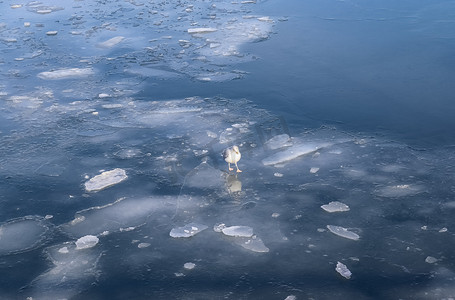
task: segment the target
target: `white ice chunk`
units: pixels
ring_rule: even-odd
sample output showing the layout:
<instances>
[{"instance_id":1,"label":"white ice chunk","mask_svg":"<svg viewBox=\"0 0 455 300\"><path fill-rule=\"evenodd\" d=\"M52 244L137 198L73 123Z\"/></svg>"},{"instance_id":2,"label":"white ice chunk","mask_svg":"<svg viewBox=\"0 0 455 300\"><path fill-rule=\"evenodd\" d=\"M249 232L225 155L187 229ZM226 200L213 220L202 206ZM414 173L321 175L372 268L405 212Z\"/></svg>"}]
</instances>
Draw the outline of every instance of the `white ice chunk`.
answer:
<instances>
[{"instance_id":1,"label":"white ice chunk","mask_svg":"<svg viewBox=\"0 0 455 300\"><path fill-rule=\"evenodd\" d=\"M331 225L327 225L328 230L334 234L339 236L342 237L353 240L359 240L360 236L357 234L348 230L349 229L344 228L340 226Z\"/></svg>"},{"instance_id":2,"label":"white ice chunk","mask_svg":"<svg viewBox=\"0 0 455 300\"><path fill-rule=\"evenodd\" d=\"M63 247L59 249L58 252L64 254L69 253L68 247Z\"/></svg>"},{"instance_id":3,"label":"white ice chunk","mask_svg":"<svg viewBox=\"0 0 455 300\"><path fill-rule=\"evenodd\" d=\"M294 295L290 295L286 297L285 300L295 300L298 298Z\"/></svg>"},{"instance_id":4,"label":"white ice chunk","mask_svg":"<svg viewBox=\"0 0 455 300\"><path fill-rule=\"evenodd\" d=\"M174 238L184 238L191 237L204 230L208 228L206 225L195 223L190 223L186 225L185 226L173 228L170 233L170 236Z\"/></svg>"},{"instance_id":5,"label":"white ice chunk","mask_svg":"<svg viewBox=\"0 0 455 300\"><path fill-rule=\"evenodd\" d=\"M104 172L100 174L95 176L85 183L85 189L90 192L97 191L101 190L119 183L123 181L128 177L126 174L125 170L118 168L112 170Z\"/></svg>"},{"instance_id":6,"label":"white ice chunk","mask_svg":"<svg viewBox=\"0 0 455 300\"><path fill-rule=\"evenodd\" d=\"M97 243L98 245L99 239L95 236L91 235L87 235L80 238L76 241L76 249L80 250L81 249L86 249L94 247Z\"/></svg>"},{"instance_id":7,"label":"white ice chunk","mask_svg":"<svg viewBox=\"0 0 455 300\"><path fill-rule=\"evenodd\" d=\"M436 258L431 256L427 256L425 260L426 263L432 264L437 262L439 260Z\"/></svg>"},{"instance_id":8,"label":"white ice chunk","mask_svg":"<svg viewBox=\"0 0 455 300\"><path fill-rule=\"evenodd\" d=\"M54 36L58 34L58 31L49 31L45 33L47 34L46 35L50 36Z\"/></svg>"},{"instance_id":9,"label":"white ice chunk","mask_svg":"<svg viewBox=\"0 0 455 300\"><path fill-rule=\"evenodd\" d=\"M194 269L196 265L197 264L190 262L188 262L184 264L184 268L190 270Z\"/></svg>"},{"instance_id":10,"label":"white ice chunk","mask_svg":"<svg viewBox=\"0 0 455 300\"><path fill-rule=\"evenodd\" d=\"M52 71L44 72L39 73L37 76L42 79L51 80L69 79L76 78L81 78L89 76L94 74L94 70L91 68L68 68L66 69L60 69Z\"/></svg>"},{"instance_id":11,"label":"white ice chunk","mask_svg":"<svg viewBox=\"0 0 455 300\"><path fill-rule=\"evenodd\" d=\"M97 46L101 48L110 48L122 42L125 38L122 36L116 36L118 37L114 37L106 41L99 43Z\"/></svg>"},{"instance_id":12,"label":"white ice chunk","mask_svg":"<svg viewBox=\"0 0 455 300\"><path fill-rule=\"evenodd\" d=\"M217 31L217 29L216 28L212 28L208 27L206 28L192 28L188 29L188 33L193 34L200 34L209 33Z\"/></svg>"},{"instance_id":13,"label":"white ice chunk","mask_svg":"<svg viewBox=\"0 0 455 300\"><path fill-rule=\"evenodd\" d=\"M310 167L310 173L314 174L318 172L320 168L316 167L312 167L311 169Z\"/></svg>"},{"instance_id":14,"label":"white ice chunk","mask_svg":"<svg viewBox=\"0 0 455 300\"><path fill-rule=\"evenodd\" d=\"M342 276L347 279L350 279L352 275L351 271L347 268L347 266L340 262L337 262L336 271Z\"/></svg>"},{"instance_id":15,"label":"white ice chunk","mask_svg":"<svg viewBox=\"0 0 455 300\"><path fill-rule=\"evenodd\" d=\"M149 247L151 244L149 243L139 243L137 247L140 248L140 249Z\"/></svg>"},{"instance_id":16,"label":"white ice chunk","mask_svg":"<svg viewBox=\"0 0 455 300\"><path fill-rule=\"evenodd\" d=\"M321 208L328 212L332 213L333 212L343 212L348 211L350 210L349 206L341 202L335 201L333 201L328 204L322 205Z\"/></svg>"},{"instance_id":17,"label":"white ice chunk","mask_svg":"<svg viewBox=\"0 0 455 300\"><path fill-rule=\"evenodd\" d=\"M285 150L274 154L262 160L262 163L267 166L274 165L286 162L294 159L300 156L310 154L322 148L331 145L327 143L316 144L310 143L308 144L297 144L290 147Z\"/></svg>"},{"instance_id":18,"label":"white ice chunk","mask_svg":"<svg viewBox=\"0 0 455 300\"><path fill-rule=\"evenodd\" d=\"M252 237L253 235L253 230L251 227L247 226L229 226L231 227L226 227L222 229L222 233L229 236L240 237Z\"/></svg>"}]
</instances>

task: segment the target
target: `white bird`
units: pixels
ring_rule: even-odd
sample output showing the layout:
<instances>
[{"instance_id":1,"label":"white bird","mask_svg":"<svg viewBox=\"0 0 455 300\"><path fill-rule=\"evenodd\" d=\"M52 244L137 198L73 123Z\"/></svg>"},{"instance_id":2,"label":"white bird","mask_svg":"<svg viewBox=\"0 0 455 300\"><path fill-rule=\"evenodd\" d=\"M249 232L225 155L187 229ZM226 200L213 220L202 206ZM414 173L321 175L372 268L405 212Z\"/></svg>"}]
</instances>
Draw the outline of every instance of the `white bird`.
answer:
<instances>
[{"instance_id":1,"label":"white bird","mask_svg":"<svg viewBox=\"0 0 455 300\"><path fill-rule=\"evenodd\" d=\"M241 158L241 154L237 145L232 147L228 148L223 151L223 157L228 164L229 171L231 171L234 169L230 167L230 164L233 163L236 165L237 171L238 172L242 172L238 167L237 163Z\"/></svg>"}]
</instances>

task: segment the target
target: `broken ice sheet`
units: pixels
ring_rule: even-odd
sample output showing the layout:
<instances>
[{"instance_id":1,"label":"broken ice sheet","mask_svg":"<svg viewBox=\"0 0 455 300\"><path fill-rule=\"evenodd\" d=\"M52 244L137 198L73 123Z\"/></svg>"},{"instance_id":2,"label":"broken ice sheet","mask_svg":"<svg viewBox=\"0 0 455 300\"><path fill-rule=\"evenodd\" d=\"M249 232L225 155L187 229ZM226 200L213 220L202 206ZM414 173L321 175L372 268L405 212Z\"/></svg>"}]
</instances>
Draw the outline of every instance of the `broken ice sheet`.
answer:
<instances>
[{"instance_id":1,"label":"broken ice sheet","mask_svg":"<svg viewBox=\"0 0 455 300\"><path fill-rule=\"evenodd\" d=\"M170 233L170 236L174 238L186 238L191 237L208 228L206 225L195 223L189 223L184 226L180 227L173 228Z\"/></svg>"},{"instance_id":2,"label":"broken ice sheet","mask_svg":"<svg viewBox=\"0 0 455 300\"><path fill-rule=\"evenodd\" d=\"M359 240L360 236L357 234L343 227L339 226L331 225L327 225L328 230L334 234L347 239L355 240Z\"/></svg>"},{"instance_id":3,"label":"broken ice sheet","mask_svg":"<svg viewBox=\"0 0 455 300\"><path fill-rule=\"evenodd\" d=\"M102 253L101 249L92 248L81 251L77 250L74 243L65 243L50 247L45 250L49 260L53 263L53 267L37 277L27 286L21 290L25 297L36 299L69 299L90 287L97 279L99 272L97 265Z\"/></svg>"},{"instance_id":4,"label":"broken ice sheet","mask_svg":"<svg viewBox=\"0 0 455 300\"><path fill-rule=\"evenodd\" d=\"M118 168L112 170L103 172L100 174L95 176L85 183L85 189L89 192L96 192L119 183L123 181L129 177L126 174L125 170Z\"/></svg>"},{"instance_id":5,"label":"broken ice sheet","mask_svg":"<svg viewBox=\"0 0 455 300\"><path fill-rule=\"evenodd\" d=\"M340 262L337 262L336 269L337 272L342 276L347 279L350 279L352 275L351 271L347 268L347 266Z\"/></svg>"},{"instance_id":6,"label":"broken ice sheet","mask_svg":"<svg viewBox=\"0 0 455 300\"><path fill-rule=\"evenodd\" d=\"M287 147L292 145L292 142L290 136L287 134L281 134L273 137L266 141L264 145L269 149L272 150L281 149L279 148Z\"/></svg>"},{"instance_id":7,"label":"broken ice sheet","mask_svg":"<svg viewBox=\"0 0 455 300\"><path fill-rule=\"evenodd\" d=\"M334 201L327 204L321 206L321 208L328 212L332 213L333 212L343 212L348 211L350 210L349 206L341 202L335 201Z\"/></svg>"}]
</instances>

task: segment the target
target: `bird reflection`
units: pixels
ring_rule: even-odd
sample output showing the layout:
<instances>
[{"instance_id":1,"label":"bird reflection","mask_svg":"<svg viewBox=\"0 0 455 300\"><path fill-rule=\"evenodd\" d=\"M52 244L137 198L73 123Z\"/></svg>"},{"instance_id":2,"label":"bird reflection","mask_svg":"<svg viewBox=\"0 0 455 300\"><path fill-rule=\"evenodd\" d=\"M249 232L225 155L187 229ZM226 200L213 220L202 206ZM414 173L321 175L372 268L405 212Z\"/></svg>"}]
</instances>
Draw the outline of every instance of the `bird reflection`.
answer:
<instances>
[{"instance_id":1,"label":"bird reflection","mask_svg":"<svg viewBox=\"0 0 455 300\"><path fill-rule=\"evenodd\" d=\"M242 191L242 183L239 179L237 174L229 174L226 179L226 185L228 190L230 194L234 194L238 193Z\"/></svg>"}]
</instances>

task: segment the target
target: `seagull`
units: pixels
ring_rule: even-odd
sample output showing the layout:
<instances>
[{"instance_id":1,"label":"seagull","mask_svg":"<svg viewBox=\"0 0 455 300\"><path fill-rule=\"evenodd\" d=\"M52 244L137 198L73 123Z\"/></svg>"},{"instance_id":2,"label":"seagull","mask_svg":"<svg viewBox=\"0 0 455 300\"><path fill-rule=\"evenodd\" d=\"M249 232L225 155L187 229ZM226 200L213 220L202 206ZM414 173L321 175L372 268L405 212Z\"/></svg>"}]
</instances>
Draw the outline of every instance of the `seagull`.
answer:
<instances>
[{"instance_id":1,"label":"seagull","mask_svg":"<svg viewBox=\"0 0 455 300\"><path fill-rule=\"evenodd\" d=\"M235 144L235 146L228 148L223 151L223 157L228 164L229 171L231 171L234 169L230 167L230 164L233 163L236 165L237 171L238 172L242 172L238 167L237 163L241 158L241 154L239 151L238 145L237 147Z\"/></svg>"}]
</instances>

